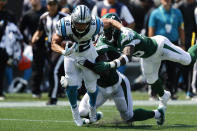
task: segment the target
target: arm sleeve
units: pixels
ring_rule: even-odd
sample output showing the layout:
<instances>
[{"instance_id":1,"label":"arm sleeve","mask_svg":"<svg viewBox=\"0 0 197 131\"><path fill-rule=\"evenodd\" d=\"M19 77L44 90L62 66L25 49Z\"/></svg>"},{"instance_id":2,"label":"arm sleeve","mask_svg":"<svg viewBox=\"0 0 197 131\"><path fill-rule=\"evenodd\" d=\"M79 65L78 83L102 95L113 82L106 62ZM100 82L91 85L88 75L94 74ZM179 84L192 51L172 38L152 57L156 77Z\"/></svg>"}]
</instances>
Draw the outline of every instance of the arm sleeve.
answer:
<instances>
[{"instance_id":1,"label":"arm sleeve","mask_svg":"<svg viewBox=\"0 0 197 131\"><path fill-rule=\"evenodd\" d=\"M104 64L106 63L104 62L93 63L88 60L86 60L84 64L85 67L100 75L104 74L102 73L106 73L110 70L110 66L108 64Z\"/></svg>"},{"instance_id":2,"label":"arm sleeve","mask_svg":"<svg viewBox=\"0 0 197 131\"><path fill-rule=\"evenodd\" d=\"M100 34L102 34L104 29L104 25L102 20L100 18L96 16L96 24L97 28L95 34L95 35Z\"/></svg>"}]
</instances>

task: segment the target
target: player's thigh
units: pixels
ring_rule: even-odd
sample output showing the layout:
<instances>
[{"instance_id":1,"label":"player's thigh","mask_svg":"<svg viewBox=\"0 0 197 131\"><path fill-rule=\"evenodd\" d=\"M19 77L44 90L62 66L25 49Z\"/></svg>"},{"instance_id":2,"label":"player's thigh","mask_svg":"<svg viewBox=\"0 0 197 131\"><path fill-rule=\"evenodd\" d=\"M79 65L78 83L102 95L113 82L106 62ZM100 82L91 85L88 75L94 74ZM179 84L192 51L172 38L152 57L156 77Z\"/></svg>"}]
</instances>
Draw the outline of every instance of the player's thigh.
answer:
<instances>
[{"instance_id":1,"label":"player's thigh","mask_svg":"<svg viewBox=\"0 0 197 131\"><path fill-rule=\"evenodd\" d=\"M127 120L131 119L133 115L133 103L132 99L131 92L130 84L127 78L123 76L124 77L120 76L123 78L122 82L118 88L116 92L115 94L114 92L113 98L117 108L120 114L122 119L126 121Z\"/></svg>"},{"instance_id":2,"label":"player's thigh","mask_svg":"<svg viewBox=\"0 0 197 131\"><path fill-rule=\"evenodd\" d=\"M80 71L75 64L74 59L73 59L69 57L64 57L64 66L65 76L68 80L68 85L70 86L74 86L79 85L79 84L81 81L81 73Z\"/></svg>"},{"instance_id":3,"label":"player's thigh","mask_svg":"<svg viewBox=\"0 0 197 131\"><path fill-rule=\"evenodd\" d=\"M88 91L88 92L92 93L96 91L96 86L98 77L99 76L90 70L86 68L85 68L83 69L82 70L82 77L85 83L86 88Z\"/></svg>"},{"instance_id":4,"label":"player's thigh","mask_svg":"<svg viewBox=\"0 0 197 131\"><path fill-rule=\"evenodd\" d=\"M191 61L191 57L188 52L185 51L179 47L170 42L166 37L164 41L163 52L162 59L165 60L169 60L171 61L180 63L184 65L189 65Z\"/></svg>"}]
</instances>

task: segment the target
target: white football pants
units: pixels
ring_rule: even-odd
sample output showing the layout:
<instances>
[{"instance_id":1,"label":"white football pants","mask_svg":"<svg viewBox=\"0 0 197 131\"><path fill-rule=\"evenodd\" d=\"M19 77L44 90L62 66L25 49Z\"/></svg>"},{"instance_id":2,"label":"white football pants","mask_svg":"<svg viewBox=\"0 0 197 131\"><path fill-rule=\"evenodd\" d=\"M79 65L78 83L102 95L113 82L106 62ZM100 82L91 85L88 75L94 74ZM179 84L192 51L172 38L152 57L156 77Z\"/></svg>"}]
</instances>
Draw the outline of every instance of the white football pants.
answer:
<instances>
[{"instance_id":1,"label":"white football pants","mask_svg":"<svg viewBox=\"0 0 197 131\"><path fill-rule=\"evenodd\" d=\"M118 73L119 75L119 81L115 84L112 86L105 88L99 87L99 90L96 102L96 108L100 107L102 105L109 99L113 99L122 119L126 121L132 118L133 116L133 105L131 93L130 84L128 79L127 78L127 77L120 73ZM87 93L86 93L82 99L79 105L79 109L80 115L84 117L88 116L89 112L89 99L90 99Z\"/></svg>"}]
</instances>

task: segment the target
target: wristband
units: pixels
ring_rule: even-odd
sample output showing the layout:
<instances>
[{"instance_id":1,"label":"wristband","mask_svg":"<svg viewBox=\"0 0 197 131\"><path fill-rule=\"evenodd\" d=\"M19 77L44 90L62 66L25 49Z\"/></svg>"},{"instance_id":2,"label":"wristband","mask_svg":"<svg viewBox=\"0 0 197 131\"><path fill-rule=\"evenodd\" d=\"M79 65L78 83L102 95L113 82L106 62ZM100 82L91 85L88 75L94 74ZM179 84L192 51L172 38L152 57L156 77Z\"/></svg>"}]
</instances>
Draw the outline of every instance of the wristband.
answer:
<instances>
[{"instance_id":1,"label":"wristband","mask_svg":"<svg viewBox=\"0 0 197 131\"><path fill-rule=\"evenodd\" d=\"M110 64L110 68L115 68L116 67L116 63L113 61L108 63Z\"/></svg>"}]
</instances>

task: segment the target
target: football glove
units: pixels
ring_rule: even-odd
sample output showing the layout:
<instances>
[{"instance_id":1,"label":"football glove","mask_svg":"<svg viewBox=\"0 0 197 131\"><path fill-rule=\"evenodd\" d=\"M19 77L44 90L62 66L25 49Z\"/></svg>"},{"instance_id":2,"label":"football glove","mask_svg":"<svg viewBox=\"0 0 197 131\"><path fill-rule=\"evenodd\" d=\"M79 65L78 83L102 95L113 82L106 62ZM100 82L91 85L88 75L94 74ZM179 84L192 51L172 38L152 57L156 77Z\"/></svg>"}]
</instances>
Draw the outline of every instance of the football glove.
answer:
<instances>
[{"instance_id":1,"label":"football glove","mask_svg":"<svg viewBox=\"0 0 197 131\"><path fill-rule=\"evenodd\" d=\"M66 43L65 50L62 51L62 54L65 56L67 56L73 53L76 49L77 44L75 43L73 43L73 44L70 48L68 43L67 45Z\"/></svg>"},{"instance_id":2,"label":"football glove","mask_svg":"<svg viewBox=\"0 0 197 131\"><path fill-rule=\"evenodd\" d=\"M61 76L61 78L60 83L62 87L66 88L68 85L68 80L65 76Z\"/></svg>"}]
</instances>

